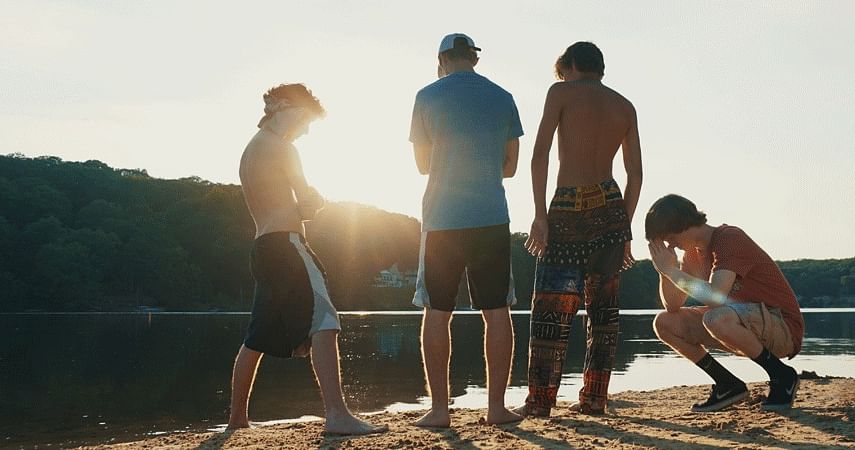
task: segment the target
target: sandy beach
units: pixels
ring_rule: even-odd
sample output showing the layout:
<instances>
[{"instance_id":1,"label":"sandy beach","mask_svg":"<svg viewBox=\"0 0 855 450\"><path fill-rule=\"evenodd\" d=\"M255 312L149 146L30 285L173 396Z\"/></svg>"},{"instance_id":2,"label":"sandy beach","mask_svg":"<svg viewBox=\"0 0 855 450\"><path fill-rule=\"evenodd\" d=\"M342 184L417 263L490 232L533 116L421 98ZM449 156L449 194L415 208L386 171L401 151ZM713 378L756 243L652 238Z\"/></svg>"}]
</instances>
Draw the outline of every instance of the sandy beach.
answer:
<instances>
[{"instance_id":1,"label":"sandy beach","mask_svg":"<svg viewBox=\"0 0 855 450\"><path fill-rule=\"evenodd\" d=\"M282 424L224 433L211 432L170 434L141 441L82 448L101 449L250 449L273 448L304 449L489 449L637 448L684 449L738 448L743 449L778 448L831 449L855 447L855 379L807 377L802 382L794 409L784 413L761 412L760 403L768 391L765 383L750 383L751 395L747 401L723 411L710 414L694 414L689 411L690 405L708 394L708 386L683 386L653 391L627 391L612 396L607 415L587 416L568 411L568 404L560 403L550 419L529 419L517 424L494 426L479 424L479 419L486 411L474 409L452 409L452 428L445 430L420 429L410 425L422 412L386 413L371 416L373 421L389 425L391 431L384 434L360 437L324 436L322 422Z\"/></svg>"}]
</instances>

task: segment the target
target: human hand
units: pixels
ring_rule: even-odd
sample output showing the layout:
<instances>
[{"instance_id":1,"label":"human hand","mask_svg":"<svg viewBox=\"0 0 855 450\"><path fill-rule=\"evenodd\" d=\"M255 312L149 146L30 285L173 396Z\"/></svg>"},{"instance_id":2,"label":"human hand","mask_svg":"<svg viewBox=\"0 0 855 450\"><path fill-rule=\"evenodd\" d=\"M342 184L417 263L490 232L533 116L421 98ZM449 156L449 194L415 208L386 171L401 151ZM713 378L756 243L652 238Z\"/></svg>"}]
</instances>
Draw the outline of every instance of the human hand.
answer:
<instances>
[{"instance_id":1,"label":"human hand","mask_svg":"<svg viewBox=\"0 0 855 450\"><path fill-rule=\"evenodd\" d=\"M324 208L325 203L324 199L314 187L306 186L306 189L297 196L297 206L298 212L302 221L309 221L315 218L317 212Z\"/></svg>"},{"instance_id":2,"label":"human hand","mask_svg":"<svg viewBox=\"0 0 855 450\"><path fill-rule=\"evenodd\" d=\"M626 270L630 268L634 265L636 261L633 256L631 252L631 241L627 241L625 244L623 263L622 270Z\"/></svg>"},{"instance_id":3,"label":"human hand","mask_svg":"<svg viewBox=\"0 0 855 450\"><path fill-rule=\"evenodd\" d=\"M676 253L673 245L666 246L664 242L660 239L653 239L648 245L654 267L660 274L665 274L667 271L678 268L678 262Z\"/></svg>"},{"instance_id":4,"label":"human hand","mask_svg":"<svg viewBox=\"0 0 855 450\"><path fill-rule=\"evenodd\" d=\"M540 259L545 254L548 240L548 223L546 218L534 218L529 235L524 245L527 251L532 255Z\"/></svg>"}]
</instances>

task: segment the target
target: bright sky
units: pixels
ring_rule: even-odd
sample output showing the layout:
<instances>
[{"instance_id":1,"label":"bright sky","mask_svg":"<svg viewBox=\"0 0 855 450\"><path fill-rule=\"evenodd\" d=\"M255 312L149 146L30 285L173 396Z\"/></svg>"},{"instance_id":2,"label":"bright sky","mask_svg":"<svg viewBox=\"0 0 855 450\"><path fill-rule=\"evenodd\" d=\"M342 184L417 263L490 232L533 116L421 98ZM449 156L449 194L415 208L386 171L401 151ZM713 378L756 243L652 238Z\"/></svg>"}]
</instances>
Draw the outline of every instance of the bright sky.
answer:
<instances>
[{"instance_id":1,"label":"bright sky","mask_svg":"<svg viewBox=\"0 0 855 450\"><path fill-rule=\"evenodd\" d=\"M655 199L672 192L686 195L707 212L712 224L726 223L741 226L776 259L855 257L855 183L851 176L855 163L852 134L855 129L855 26L855 2L751 1L570 2L350 1L188 2L0 1L0 154L55 155L67 160L100 160L114 167L146 169L153 177L174 178L196 175L215 182L238 183L238 160L262 113L261 93L274 84L304 81L324 103L329 115L298 142L308 179L329 199L357 201L418 217L426 179L417 174L407 138L414 94L436 77L436 49L443 34L465 31L483 50L477 70L515 95L525 131L518 176L505 182L514 231L527 231L533 215L528 162L546 91L553 81L552 64L565 48L577 40L593 40L605 53L605 83L631 99L638 110L645 176L634 228L636 257L649 258L643 238L643 215ZM622 185L625 175L618 155L614 174Z\"/></svg>"}]
</instances>

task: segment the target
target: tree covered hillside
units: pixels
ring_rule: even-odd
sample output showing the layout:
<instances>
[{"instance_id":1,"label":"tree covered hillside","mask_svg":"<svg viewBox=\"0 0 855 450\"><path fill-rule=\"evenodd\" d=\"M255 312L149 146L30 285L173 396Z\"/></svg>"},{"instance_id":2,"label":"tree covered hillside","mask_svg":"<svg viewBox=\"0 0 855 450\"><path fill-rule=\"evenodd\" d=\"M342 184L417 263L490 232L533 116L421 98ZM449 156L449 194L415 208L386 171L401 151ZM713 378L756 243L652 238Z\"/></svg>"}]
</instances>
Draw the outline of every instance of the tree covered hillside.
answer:
<instances>
[{"instance_id":1,"label":"tree covered hillside","mask_svg":"<svg viewBox=\"0 0 855 450\"><path fill-rule=\"evenodd\" d=\"M61 311L94 310L127 310L142 305L173 310L247 310L251 304L252 282L247 256L255 231L238 186L215 184L193 177L176 180L154 179L142 170L113 169L98 161L64 162L54 157L29 158L10 156L0 158L0 294L0 311L40 310ZM415 268L420 228L416 219L357 204L336 203L328 205L309 226L309 241L331 273L330 287L343 309L360 308L356 302L378 271L395 263L405 268Z\"/></svg>"},{"instance_id":2,"label":"tree covered hillside","mask_svg":"<svg viewBox=\"0 0 855 450\"><path fill-rule=\"evenodd\" d=\"M246 209L239 186L216 184L194 177L172 180L151 178L144 170L114 169L99 161L65 162L55 157L28 158L18 155L0 157L0 311L46 310L51 311L129 310L143 306L177 310L248 310L251 304L252 284L247 257L254 234L254 226ZM333 300L341 310L410 308L413 286L397 288L371 287L379 271L395 265L403 272L417 268L420 231L417 219L354 203L331 203L307 227L307 239L327 268ZM855 296L855 259L837 260L804 260L779 263L806 306L828 306L842 296ZM642 260L622 277L622 308L658 308L657 277L649 261ZM529 307L535 261L523 248L525 233L512 235L512 260L520 309Z\"/></svg>"}]
</instances>

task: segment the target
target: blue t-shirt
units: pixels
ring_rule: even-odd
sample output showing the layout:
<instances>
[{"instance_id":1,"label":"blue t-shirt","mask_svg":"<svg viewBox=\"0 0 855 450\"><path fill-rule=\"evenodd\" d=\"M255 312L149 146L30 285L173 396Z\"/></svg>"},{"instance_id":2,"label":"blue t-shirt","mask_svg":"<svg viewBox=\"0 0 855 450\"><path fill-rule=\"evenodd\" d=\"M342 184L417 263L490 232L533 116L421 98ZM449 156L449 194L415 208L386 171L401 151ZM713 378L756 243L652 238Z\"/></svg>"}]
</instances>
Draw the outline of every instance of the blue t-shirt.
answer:
<instances>
[{"instance_id":1,"label":"blue t-shirt","mask_svg":"<svg viewBox=\"0 0 855 450\"><path fill-rule=\"evenodd\" d=\"M417 93L411 122L410 141L415 145L432 145L429 179L423 199L422 212L423 231L480 227L510 223L504 189L502 170L508 141L523 135L519 114L511 94L481 75L466 71L450 74L423 88Z\"/></svg>"}]
</instances>

